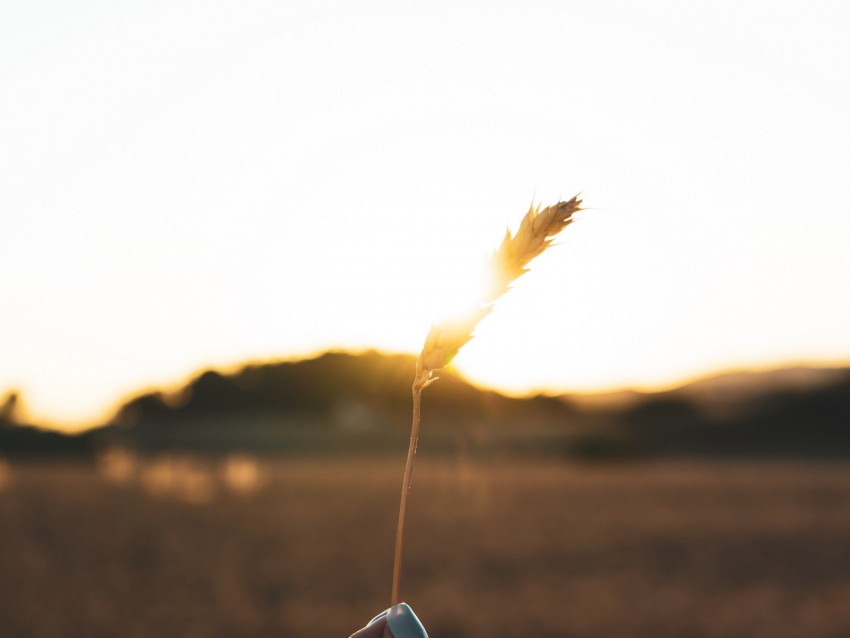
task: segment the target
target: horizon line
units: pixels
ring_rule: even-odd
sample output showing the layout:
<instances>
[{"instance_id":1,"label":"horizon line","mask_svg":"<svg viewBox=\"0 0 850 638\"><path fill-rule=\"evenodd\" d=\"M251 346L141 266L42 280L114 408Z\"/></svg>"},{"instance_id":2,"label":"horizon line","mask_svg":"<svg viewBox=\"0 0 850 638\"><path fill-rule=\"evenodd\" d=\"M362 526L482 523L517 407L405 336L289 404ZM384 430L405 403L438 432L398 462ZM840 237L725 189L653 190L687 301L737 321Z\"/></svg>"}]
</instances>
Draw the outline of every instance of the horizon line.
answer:
<instances>
[{"instance_id":1,"label":"horizon line","mask_svg":"<svg viewBox=\"0 0 850 638\"><path fill-rule=\"evenodd\" d=\"M199 364L191 374L181 375L179 380L143 385L115 400L95 417L61 422L53 419L36 419L26 416L28 412L25 403L23 407L24 421L20 425L72 435L80 434L107 425L120 408L133 399L148 394L158 393L167 394L176 393L206 372L215 372L223 376L230 376L252 366L261 366L310 361L328 354L346 354L354 356L361 356L371 353L389 357L396 356L416 358L418 354L383 349L374 347L332 347L266 358L251 357L224 364ZM488 385L474 381L452 364L447 367L447 371L480 390L494 391L505 396L515 398L530 398L536 396L574 397L584 398L610 394L631 393L650 395L673 391L701 381L737 374L755 374L802 368L839 370L843 368L850 368L850 357L827 359L813 357L782 360L772 362L712 367L697 373L684 374L668 381L641 383L600 385L591 388L575 389L542 386L520 391ZM5 389L1 396L6 396L16 391L20 399L26 397L13 386Z\"/></svg>"}]
</instances>

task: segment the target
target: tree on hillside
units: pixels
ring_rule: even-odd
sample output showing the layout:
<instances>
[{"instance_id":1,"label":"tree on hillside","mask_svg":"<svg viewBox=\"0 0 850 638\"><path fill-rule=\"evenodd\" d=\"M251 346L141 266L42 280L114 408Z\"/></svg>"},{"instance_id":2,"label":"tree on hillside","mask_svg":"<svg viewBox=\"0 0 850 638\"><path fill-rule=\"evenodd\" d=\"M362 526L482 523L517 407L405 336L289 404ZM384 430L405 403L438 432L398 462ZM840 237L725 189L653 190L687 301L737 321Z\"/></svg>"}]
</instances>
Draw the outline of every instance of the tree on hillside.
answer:
<instances>
[{"instance_id":1,"label":"tree on hillside","mask_svg":"<svg viewBox=\"0 0 850 638\"><path fill-rule=\"evenodd\" d=\"M10 424L17 423L20 412L20 400L18 391L12 390L7 393L0 402L0 424Z\"/></svg>"}]
</instances>

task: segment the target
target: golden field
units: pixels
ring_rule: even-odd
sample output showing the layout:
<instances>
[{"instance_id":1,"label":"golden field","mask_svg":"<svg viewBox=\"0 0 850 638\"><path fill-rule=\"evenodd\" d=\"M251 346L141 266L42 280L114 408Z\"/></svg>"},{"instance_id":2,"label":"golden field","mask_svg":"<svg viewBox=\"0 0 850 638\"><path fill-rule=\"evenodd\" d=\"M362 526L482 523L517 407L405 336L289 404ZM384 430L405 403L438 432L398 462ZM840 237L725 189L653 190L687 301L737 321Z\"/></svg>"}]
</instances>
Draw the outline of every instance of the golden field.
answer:
<instances>
[{"instance_id":1,"label":"golden field","mask_svg":"<svg viewBox=\"0 0 850 638\"><path fill-rule=\"evenodd\" d=\"M663 637L839 637L850 633L850 465L775 461L662 461L618 464L586 464L528 459L430 458L426 452L419 458L412 492L402 596L417 612L433 638ZM115 451L96 463L1 463L0 472L0 637L241 637L314 636L344 638L388 604L396 511L403 458L278 458L161 456L143 459Z\"/></svg>"}]
</instances>

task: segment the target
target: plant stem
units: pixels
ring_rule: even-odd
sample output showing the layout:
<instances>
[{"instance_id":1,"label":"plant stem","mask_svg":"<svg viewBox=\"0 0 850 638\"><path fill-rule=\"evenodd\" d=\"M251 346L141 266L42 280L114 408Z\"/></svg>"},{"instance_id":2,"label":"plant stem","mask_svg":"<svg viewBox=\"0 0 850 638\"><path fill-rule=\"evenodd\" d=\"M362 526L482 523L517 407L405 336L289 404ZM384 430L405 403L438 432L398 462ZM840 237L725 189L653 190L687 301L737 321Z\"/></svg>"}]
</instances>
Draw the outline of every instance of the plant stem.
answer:
<instances>
[{"instance_id":1,"label":"plant stem","mask_svg":"<svg viewBox=\"0 0 850 638\"><path fill-rule=\"evenodd\" d=\"M402 560L404 533L408 494L410 490L415 456L418 441L420 422L420 402L422 388L417 380L413 383L412 391L413 405L412 428L404 475L400 502L398 524L396 537L391 602L391 607L399 603L398 591L402 565Z\"/></svg>"}]
</instances>

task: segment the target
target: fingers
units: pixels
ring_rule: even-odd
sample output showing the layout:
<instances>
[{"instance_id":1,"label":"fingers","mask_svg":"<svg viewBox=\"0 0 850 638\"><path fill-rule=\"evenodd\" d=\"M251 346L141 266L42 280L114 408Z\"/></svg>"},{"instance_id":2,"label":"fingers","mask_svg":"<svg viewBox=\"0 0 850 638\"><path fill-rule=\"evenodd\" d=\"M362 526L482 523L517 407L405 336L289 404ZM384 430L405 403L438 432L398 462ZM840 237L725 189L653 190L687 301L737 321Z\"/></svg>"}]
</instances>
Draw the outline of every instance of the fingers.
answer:
<instances>
[{"instance_id":1,"label":"fingers","mask_svg":"<svg viewBox=\"0 0 850 638\"><path fill-rule=\"evenodd\" d=\"M423 626L411 608L406 603L401 603L389 609L386 618L388 628L392 638L428 638L427 634Z\"/></svg>"},{"instance_id":2,"label":"fingers","mask_svg":"<svg viewBox=\"0 0 850 638\"><path fill-rule=\"evenodd\" d=\"M353 634L349 638L429 638L423 626L411 608L406 603L400 603L383 612L377 616L364 628Z\"/></svg>"}]
</instances>

